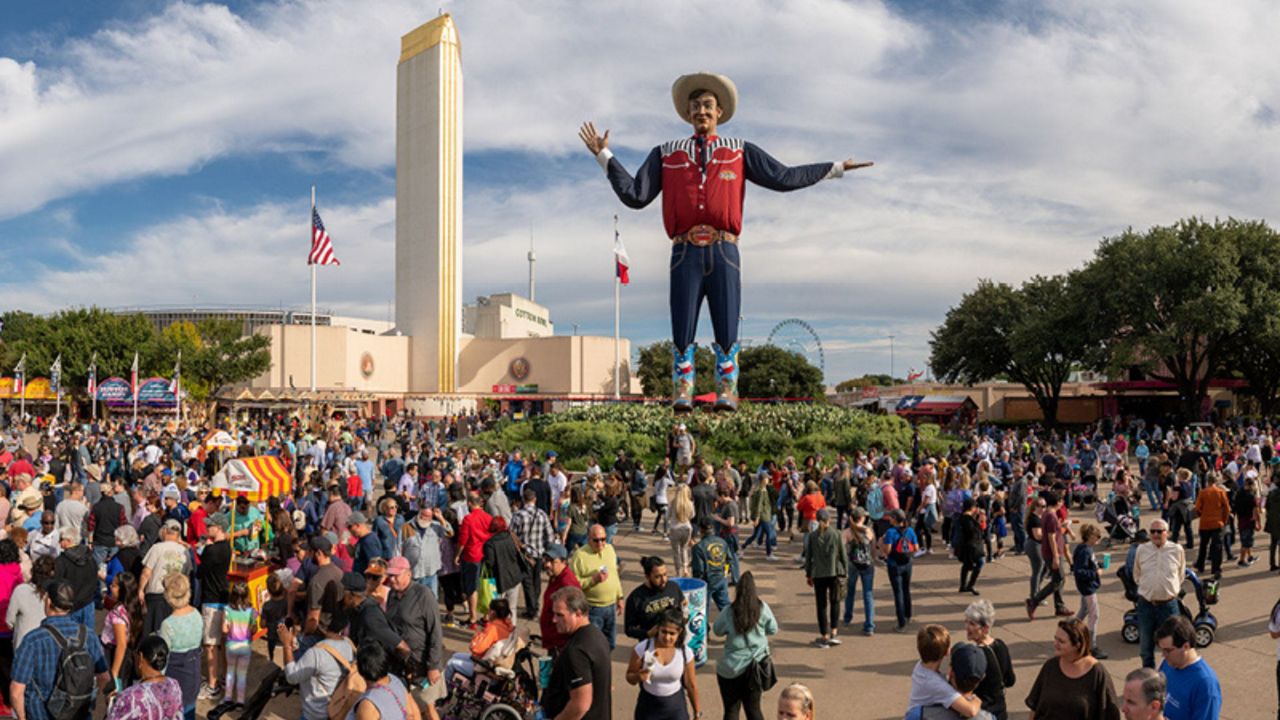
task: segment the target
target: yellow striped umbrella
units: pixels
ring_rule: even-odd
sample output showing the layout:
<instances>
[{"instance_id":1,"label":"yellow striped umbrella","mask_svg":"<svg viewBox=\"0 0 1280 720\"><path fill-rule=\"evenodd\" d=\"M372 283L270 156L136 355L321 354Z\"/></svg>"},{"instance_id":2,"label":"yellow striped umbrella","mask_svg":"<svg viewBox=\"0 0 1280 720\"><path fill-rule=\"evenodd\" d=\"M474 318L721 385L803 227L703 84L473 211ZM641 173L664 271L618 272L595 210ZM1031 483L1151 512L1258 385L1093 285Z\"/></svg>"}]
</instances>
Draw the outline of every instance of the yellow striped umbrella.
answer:
<instances>
[{"instance_id":1,"label":"yellow striped umbrella","mask_svg":"<svg viewBox=\"0 0 1280 720\"><path fill-rule=\"evenodd\" d=\"M244 494L251 502L263 502L272 497L287 496L291 491L292 477L278 457L269 455L234 459L227 462L212 479L211 488L214 495L221 495L224 491L234 495Z\"/></svg>"}]
</instances>

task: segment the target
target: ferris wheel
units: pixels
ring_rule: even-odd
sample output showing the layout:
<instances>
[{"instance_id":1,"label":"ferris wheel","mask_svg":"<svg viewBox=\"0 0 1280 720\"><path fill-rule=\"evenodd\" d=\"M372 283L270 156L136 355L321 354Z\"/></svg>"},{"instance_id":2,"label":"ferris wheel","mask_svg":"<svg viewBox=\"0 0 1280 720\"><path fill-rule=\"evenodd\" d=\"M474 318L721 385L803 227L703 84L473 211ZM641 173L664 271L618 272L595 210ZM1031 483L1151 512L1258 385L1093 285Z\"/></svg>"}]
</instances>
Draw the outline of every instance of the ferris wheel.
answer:
<instances>
[{"instance_id":1,"label":"ferris wheel","mask_svg":"<svg viewBox=\"0 0 1280 720\"><path fill-rule=\"evenodd\" d=\"M773 327L768 336L767 343L799 354L825 374L825 359L821 340L813 327L803 320L796 318L790 318L782 321Z\"/></svg>"}]
</instances>

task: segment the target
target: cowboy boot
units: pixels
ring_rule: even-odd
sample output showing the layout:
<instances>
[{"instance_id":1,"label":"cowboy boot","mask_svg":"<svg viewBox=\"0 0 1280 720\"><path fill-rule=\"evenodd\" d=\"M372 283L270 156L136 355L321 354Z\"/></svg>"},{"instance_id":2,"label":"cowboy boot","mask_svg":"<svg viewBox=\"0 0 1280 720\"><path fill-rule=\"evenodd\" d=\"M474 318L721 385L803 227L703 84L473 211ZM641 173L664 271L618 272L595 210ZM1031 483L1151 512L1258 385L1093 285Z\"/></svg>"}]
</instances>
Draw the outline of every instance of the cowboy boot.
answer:
<instances>
[{"instance_id":1,"label":"cowboy boot","mask_svg":"<svg viewBox=\"0 0 1280 720\"><path fill-rule=\"evenodd\" d=\"M695 382L695 366L694 362L696 345L690 344L683 352L673 348L673 396L672 407L677 412L688 412L693 410L693 398Z\"/></svg>"},{"instance_id":2,"label":"cowboy boot","mask_svg":"<svg viewBox=\"0 0 1280 720\"><path fill-rule=\"evenodd\" d=\"M734 343L727 354L716 344L712 344L716 357L716 375L717 397L714 409L732 411L737 410L738 398L738 384L739 370L737 362L739 351L739 343Z\"/></svg>"}]
</instances>

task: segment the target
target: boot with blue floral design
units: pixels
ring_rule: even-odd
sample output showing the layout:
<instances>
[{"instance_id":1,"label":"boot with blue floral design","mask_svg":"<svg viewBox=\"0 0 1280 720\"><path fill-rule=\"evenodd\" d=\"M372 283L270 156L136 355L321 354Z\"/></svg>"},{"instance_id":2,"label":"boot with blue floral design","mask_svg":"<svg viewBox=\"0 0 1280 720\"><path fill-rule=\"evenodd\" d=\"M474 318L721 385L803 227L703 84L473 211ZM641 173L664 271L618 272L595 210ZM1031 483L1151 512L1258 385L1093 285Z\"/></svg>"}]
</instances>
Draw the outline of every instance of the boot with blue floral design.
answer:
<instances>
[{"instance_id":1,"label":"boot with blue floral design","mask_svg":"<svg viewBox=\"0 0 1280 720\"><path fill-rule=\"evenodd\" d=\"M716 375L717 397L714 409L732 411L737 410L738 400L738 386L739 370L737 361L740 347L738 343L734 343L726 354L718 344L713 344L716 358Z\"/></svg>"},{"instance_id":2,"label":"boot with blue floral design","mask_svg":"<svg viewBox=\"0 0 1280 720\"><path fill-rule=\"evenodd\" d=\"M695 345L691 344L682 351L673 347L673 396L672 407L677 412L690 412L693 408L693 399L695 383Z\"/></svg>"}]
</instances>

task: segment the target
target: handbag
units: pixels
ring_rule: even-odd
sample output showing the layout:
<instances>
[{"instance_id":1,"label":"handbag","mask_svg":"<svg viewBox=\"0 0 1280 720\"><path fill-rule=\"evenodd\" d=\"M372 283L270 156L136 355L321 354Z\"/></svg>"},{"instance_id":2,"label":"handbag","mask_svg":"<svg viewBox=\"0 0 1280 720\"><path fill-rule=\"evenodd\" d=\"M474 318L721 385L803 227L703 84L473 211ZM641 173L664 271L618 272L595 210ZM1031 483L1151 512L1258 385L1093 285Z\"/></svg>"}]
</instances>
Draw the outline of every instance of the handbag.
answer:
<instances>
[{"instance_id":1,"label":"handbag","mask_svg":"<svg viewBox=\"0 0 1280 720\"><path fill-rule=\"evenodd\" d=\"M750 682L753 688L759 689L762 693L771 690L776 684L778 680L771 654L767 654L753 662L749 669L751 673Z\"/></svg>"},{"instance_id":2,"label":"handbag","mask_svg":"<svg viewBox=\"0 0 1280 720\"><path fill-rule=\"evenodd\" d=\"M487 614L491 601L498 596L496 581L490 574L487 564L482 564L477 589L477 612L482 615Z\"/></svg>"}]
</instances>

